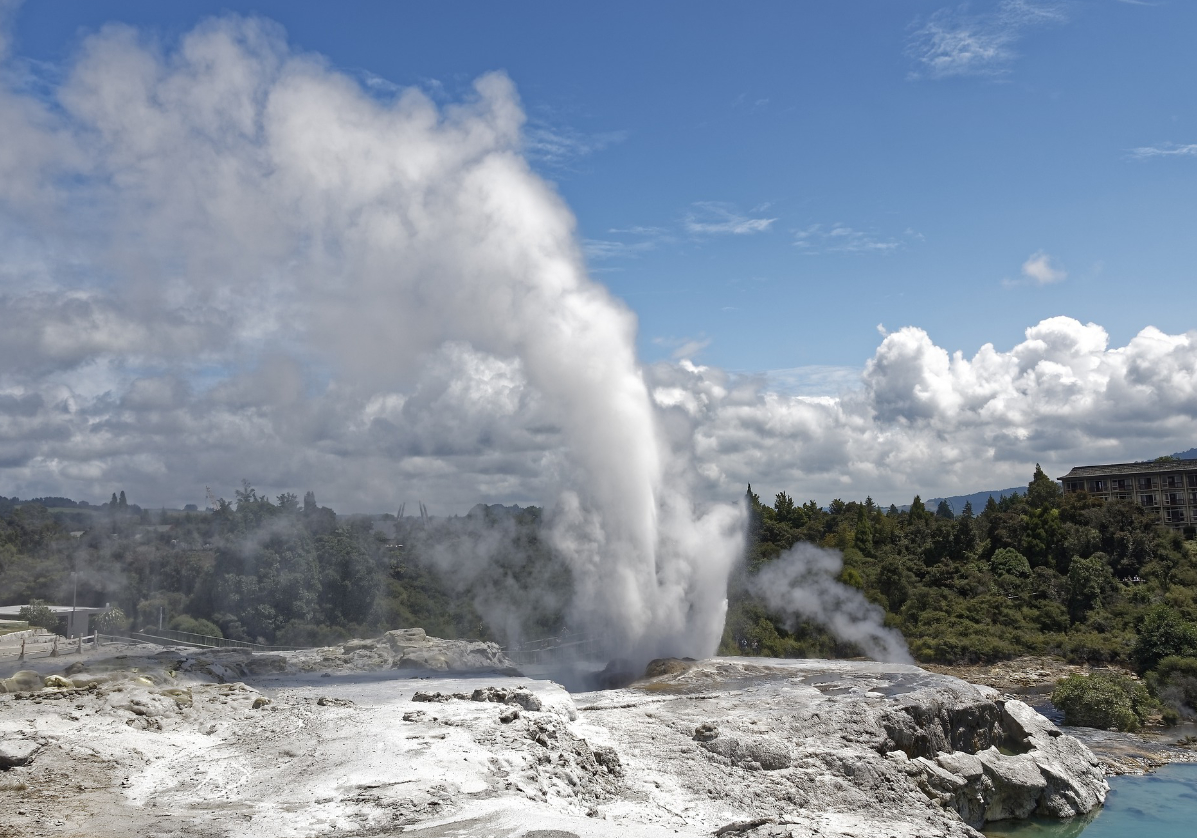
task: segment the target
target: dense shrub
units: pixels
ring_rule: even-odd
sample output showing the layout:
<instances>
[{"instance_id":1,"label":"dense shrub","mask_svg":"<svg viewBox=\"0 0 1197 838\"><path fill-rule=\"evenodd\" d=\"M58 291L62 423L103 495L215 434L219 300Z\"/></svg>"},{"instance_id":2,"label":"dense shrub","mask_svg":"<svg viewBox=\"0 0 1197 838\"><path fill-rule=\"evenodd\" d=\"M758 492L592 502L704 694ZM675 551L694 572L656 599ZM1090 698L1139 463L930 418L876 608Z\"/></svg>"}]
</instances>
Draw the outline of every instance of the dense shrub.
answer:
<instances>
[{"instance_id":1,"label":"dense shrub","mask_svg":"<svg viewBox=\"0 0 1197 838\"><path fill-rule=\"evenodd\" d=\"M35 599L18 611L18 619L26 622L32 627L38 627L53 630L57 627L59 619L43 601Z\"/></svg>"},{"instance_id":2,"label":"dense shrub","mask_svg":"<svg viewBox=\"0 0 1197 838\"><path fill-rule=\"evenodd\" d=\"M1182 717L1191 718L1197 715L1197 657L1170 656L1161 660L1156 669L1147 675L1146 680L1151 692L1167 707L1175 711L1178 718Z\"/></svg>"},{"instance_id":3,"label":"dense shrub","mask_svg":"<svg viewBox=\"0 0 1197 838\"><path fill-rule=\"evenodd\" d=\"M304 647L318 647L338 645L350 639L350 632L339 626L326 626L306 624L293 621L278 632L276 639L277 645Z\"/></svg>"},{"instance_id":4,"label":"dense shrub","mask_svg":"<svg viewBox=\"0 0 1197 838\"><path fill-rule=\"evenodd\" d=\"M196 618L186 615L180 615L170 619L169 628L176 631L223 639L223 633L219 627L206 619Z\"/></svg>"},{"instance_id":5,"label":"dense shrub","mask_svg":"<svg viewBox=\"0 0 1197 838\"><path fill-rule=\"evenodd\" d=\"M104 633L112 633L125 631L129 628L130 622L122 609L118 607L112 607L95 618L95 624L97 631Z\"/></svg>"},{"instance_id":6,"label":"dense shrub","mask_svg":"<svg viewBox=\"0 0 1197 838\"><path fill-rule=\"evenodd\" d=\"M1137 640L1132 654L1140 672L1152 669L1165 658L1173 656L1184 657L1197 656L1197 626L1185 620L1177 610L1167 605L1159 605L1148 609L1140 620Z\"/></svg>"},{"instance_id":7,"label":"dense shrub","mask_svg":"<svg viewBox=\"0 0 1197 838\"><path fill-rule=\"evenodd\" d=\"M1051 697L1052 705L1064 712L1066 725L1134 731L1141 727L1154 704L1144 684L1129 677L1110 673L1094 673L1089 675L1072 675L1060 680Z\"/></svg>"}]
</instances>

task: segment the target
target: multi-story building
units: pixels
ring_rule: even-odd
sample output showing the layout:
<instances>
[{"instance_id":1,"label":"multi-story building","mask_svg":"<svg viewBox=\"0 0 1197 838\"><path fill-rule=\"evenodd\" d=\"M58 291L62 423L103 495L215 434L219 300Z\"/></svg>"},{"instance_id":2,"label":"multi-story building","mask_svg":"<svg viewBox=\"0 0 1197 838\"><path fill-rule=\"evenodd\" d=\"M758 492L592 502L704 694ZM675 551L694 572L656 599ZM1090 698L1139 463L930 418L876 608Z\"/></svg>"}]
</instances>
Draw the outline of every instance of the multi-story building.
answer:
<instances>
[{"instance_id":1,"label":"multi-story building","mask_svg":"<svg viewBox=\"0 0 1197 838\"><path fill-rule=\"evenodd\" d=\"M1191 530L1197 526L1197 460L1163 460L1150 462L1075 467L1060 480L1065 494L1083 491L1105 500L1122 500L1133 501L1160 516L1162 522L1173 528Z\"/></svg>"}]
</instances>

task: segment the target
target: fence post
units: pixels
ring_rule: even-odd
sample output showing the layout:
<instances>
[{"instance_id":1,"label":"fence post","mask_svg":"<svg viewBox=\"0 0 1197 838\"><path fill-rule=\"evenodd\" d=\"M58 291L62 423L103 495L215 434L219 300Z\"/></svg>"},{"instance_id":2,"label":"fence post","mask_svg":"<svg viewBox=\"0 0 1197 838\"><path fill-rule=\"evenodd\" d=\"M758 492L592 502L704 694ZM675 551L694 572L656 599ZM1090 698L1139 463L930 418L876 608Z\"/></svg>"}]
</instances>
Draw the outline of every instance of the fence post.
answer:
<instances>
[{"instance_id":1,"label":"fence post","mask_svg":"<svg viewBox=\"0 0 1197 838\"><path fill-rule=\"evenodd\" d=\"M93 638L92 640L93 644L93 648L98 647L99 643L98 639L99 635L98 630L93 632Z\"/></svg>"},{"instance_id":2,"label":"fence post","mask_svg":"<svg viewBox=\"0 0 1197 838\"><path fill-rule=\"evenodd\" d=\"M50 655L52 657L58 657L58 635L55 635L52 642L52 649Z\"/></svg>"},{"instance_id":3,"label":"fence post","mask_svg":"<svg viewBox=\"0 0 1197 838\"><path fill-rule=\"evenodd\" d=\"M77 638L77 654L82 654L83 635L80 633Z\"/></svg>"},{"instance_id":4,"label":"fence post","mask_svg":"<svg viewBox=\"0 0 1197 838\"><path fill-rule=\"evenodd\" d=\"M22 635L21 642L21 647L20 654L18 660L25 660L25 652L26 638Z\"/></svg>"}]
</instances>

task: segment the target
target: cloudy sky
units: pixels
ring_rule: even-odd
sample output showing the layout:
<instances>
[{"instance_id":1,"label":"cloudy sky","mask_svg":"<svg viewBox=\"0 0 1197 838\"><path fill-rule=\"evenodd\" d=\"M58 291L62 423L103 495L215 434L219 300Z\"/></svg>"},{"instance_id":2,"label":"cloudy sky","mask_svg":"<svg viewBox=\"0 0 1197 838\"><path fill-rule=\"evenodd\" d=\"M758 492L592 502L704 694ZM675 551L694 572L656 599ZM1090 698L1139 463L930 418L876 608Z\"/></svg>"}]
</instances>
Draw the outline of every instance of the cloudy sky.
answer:
<instances>
[{"instance_id":1,"label":"cloudy sky","mask_svg":"<svg viewBox=\"0 0 1197 838\"><path fill-rule=\"evenodd\" d=\"M0 3L0 495L62 494L97 501L122 488L143 505L204 503L205 486L227 497L244 477L269 492L313 490L334 508L384 512L423 499L435 513L460 512L479 501L553 503L563 485L603 473L594 463L640 446L637 462L664 457L640 438L650 424L694 499L735 499L749 480L759 492L891 501L1023 484L1036 461L1060 475L1074 464L1144 458L1197 446L1197 337L1192 291L1197 255L1193 195L1197 194L1196 5L1179 2L864 2L848 4L603 4L584 9L553 4L59 3ZM655 414L636 407L641 382Z\"/></svg>"}]
</instances>

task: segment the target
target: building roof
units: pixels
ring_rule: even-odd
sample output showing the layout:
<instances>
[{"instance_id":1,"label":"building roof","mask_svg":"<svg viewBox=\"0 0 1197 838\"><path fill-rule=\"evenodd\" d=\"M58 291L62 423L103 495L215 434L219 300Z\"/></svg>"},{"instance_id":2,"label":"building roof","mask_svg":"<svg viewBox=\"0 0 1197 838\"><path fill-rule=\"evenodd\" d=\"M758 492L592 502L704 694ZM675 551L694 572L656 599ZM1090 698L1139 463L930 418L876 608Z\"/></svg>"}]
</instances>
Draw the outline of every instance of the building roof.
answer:
<instances>
[{"instance_id":1,"label":"building roof","mask_svg":"<svg viewBox=\"0 0 1197 838\"><path fill-rule=\"evenodd\" d=\"M1156 474L1168 472L1182 472L1197 471L1197 460L1174 460L1168 461L1112 464L1074 467L1069 473L1060 479L1095 477L1114 475L1149 474Z\"/></svg>"},{"instance_id":2,"label":"building roof","mask_svg":"<svg viewBox=\"0 0 1197 838\"><path fill-rule=\"evenodd\" d=\"M70 614L73 610L77 613L101 613L109 609L102 607L85 607L83 606L73 607L69 605L55 605L47 604L48 609L57 616L62 616ZM0 606L0 617L18 617L21 609L25 605L11 605L7 606Z\"/></svg>"}]
</instances>

